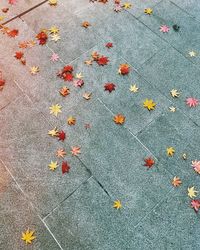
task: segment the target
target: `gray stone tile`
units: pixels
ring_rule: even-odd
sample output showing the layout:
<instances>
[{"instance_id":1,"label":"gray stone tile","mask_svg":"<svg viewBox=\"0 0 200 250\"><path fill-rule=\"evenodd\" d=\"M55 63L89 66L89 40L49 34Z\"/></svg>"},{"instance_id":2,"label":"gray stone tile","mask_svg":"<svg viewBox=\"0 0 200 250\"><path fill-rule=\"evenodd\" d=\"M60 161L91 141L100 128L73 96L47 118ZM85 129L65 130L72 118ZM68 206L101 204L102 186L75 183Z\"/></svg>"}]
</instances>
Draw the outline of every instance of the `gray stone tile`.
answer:
<instances>
[{"instance_id":1,"label":"gray stone tile","mask_svg":"<svg viewBox=\"0 0 200 250\"><path fill-rule=\"evenodd\" d=\"M48 3L46 3L21 17L36 34L40 32L41 29L48 29L54 25L60 29L59 34L62 39L57 42L51 41L50 37L48 43L49 47L53 49L56 53L60 54L60 57L66 62L70 62L79 56L84 52L88 50L93 47L96 43L98 38L90 29L86 29L81 27L82 21L78 18L74 14L69 12L67 8L60 4L55 8L49 7ZM40 17L45 16L45 19Z\"/></svg>"},{"instance_id":2,"label":"gray stone tile","mask_svg":"<svg viewBox=\"0 0 200 250\"><path fill-rule=\"evenodd\" d=\"M138 230L144 229L151 234L152 243L155 249L198 249L200 246L200 242L198 236L199 232L198 225L198 216L190 206L190 200L187 196L187 188L184 192L180 190L182 189L177 189L172 192L170 196L152 211L142 222L138 227Z\"/></svg>"},{"instance_id":3,"label":"gray stone tile","mask_svg":"<svg viewBox=\"0 0 200 250\"><path fill-rule=\"evenodd\" d=\"M93 6L82 12L77 14L80 20L86 20L90 22L92 26L90 27L89 31L93 32L106 41L112 42L118 51L122 58L123 57L130 63L136 67L143 63L162 48L166 43L147 28L143 25L129 13L125 11L119 13L115 13L112 8L106 7L106 4L101 8L96 8L94 4Z\"/></svg>"},{"instance_id":4,"label":"gray stone tile","mask_svg":"<svg viewBox=\"0 0 200 250\"><path fill-rule=\"evenodd\" d=\"M154 8L154 14L150 16L144 15L140 16L140 20L146 25L154 32L160 36L160 37L168 42L174 47L180 51L184 56L191 60L195 63L199 64L200 62L199 57L190 57L188 53L193 50L197 52L200 51L200 48L198 43L199 37L200 26L198 22L193 18L185 12L169 1L163 1ZM167 33L163 33L159 31L160 25L166 25L170 27L170 31ZM172 27L175 23L180 26L180 30L178 32L174 31Z\"/></svg>"},{"instance_id":5,"label":"gray stone tile","mask_svg":"<svg viewBox=\"0 0 200 250\"><path fill-rule=\"evenodd\" d=\"M1 0L0 5L0 9L6 8L10 8L9 9L7 13L3 13L1 10L0 16L3 16L4 18L0 23L3 23L27 10L37 5L38 4L44 2L41 0L28 0L17 1L16 4L9 4L7 0Z\"/></svg>"},{"instance_id":6,"label":"gray stone tile","mask_svg":"<svg viewBox=\"0 0 200 250\"><path fill-rule=\"evenodd\" d=\"M58 142L57 139L52 138L47 134L49 130L53 128L44 118L42 114L37 111L27 98L23 97L10 104L8 107L1 111L0 118L2 122L1 129L1 149L0 154L2 159L30 200L42 216L44 216L75 190L78 186L90 176L83 164L75 157L71 157L69 145L64 142ZM61 166L61 161L55 156L56 152L59 148L63 148L68 152L66 159L71 167L69 174L62 175ZM56 161L57 159L59 166L55 172L50 171L48 165L52 161Z\"/></svg>"},{"instance_id":7,"label":"gray stone tile","mask_svg":"<svg viewBox=\"0 0 200 250\"><path fill-rule=\"evenodd\" d=\"M191 161L198 158L198 150L200 130L198 126L197 126L179 111L173 113L164 113L153 122L148 127L138 134L138 137L152 152L164 166L168 171L175 175L181 174L183 176L189 176L194 175L191 165ZM174 147L175 153L173 157L168 157L165 150L169 147ZM185 162L182 158L182 153L186 153L188 155L188 159Z\"/></svg>"},{"instance_id":8,"label":"gray stone tile","mask_svg":"<svg viewBox=\"0 0 200 250\"><path fill-rule=\"evenodd\" d=\"M177 6L181 8L186 12L190 14L190 15L198 20L200 20L200 14L199 16L200 10L200 2L195 0L188 0L184 1L178 0L172 0L173 3L177 5Z\"/></svg>"},{"instance_id":9,"label":"gray stone tile","mask_svg":"<svg viewBox=\"0 0 200 250\"><path fill-rule=\"evenodd\" d=\"M183 57L182 55L172 48L167 47L154 56L149 62L144 64L139 70L140 74L144 76L144 78L158 88L165 96L169 97L174 104L174 106L178 107L188 116L197 123L200 124L199 115L200 106L193 108L188 107L185 102L186 98L190 97L194 97L198 99L200 91L199 84L199 69L192 63ZM173 89L178 89L181 93L180 98L172 98L169 92Z\"/></svg>"},{"instance_id":10,"label":"gray stone tile","mask_svg":"<svg viewBox=\"0 0 200 250\"><path fill-rule=\"evenodd\" d=\"M42 249L47 250L56 250L61 249L50 234L48 230L30 206L22 193L17 185L13 180L6 170L2 163L0 161L0 170L1 174L0 181L0 198L1 202L0 209L1 224L0 231L0 249L12 249L19 250L32 249L36 250ZM32 243L32 245L26 245L21 239L22 233L28 229L36 231L35 232L36 239Z\"/></svg>"},{"instance_id":11,"label":"gray stone tile","mask_svg":"<svg viewBox=\"0 0 200 250\"><path fill-rule=\"evenodd\" d=\"M82 185L77 191L48 217L45 220L52 231L59 240L64 249L106 249L112 249L116 248L121 249L132 249L137 246L137 249L152 249L151 244L147 237L137 232L128 224L128 219L131 225L131 221L135 215L133 214L126 218L125 211L129 209L125 206L119 212L112 208L113 202L93 179L90 179L87 183Z\"/></svg>"}]
</instances>

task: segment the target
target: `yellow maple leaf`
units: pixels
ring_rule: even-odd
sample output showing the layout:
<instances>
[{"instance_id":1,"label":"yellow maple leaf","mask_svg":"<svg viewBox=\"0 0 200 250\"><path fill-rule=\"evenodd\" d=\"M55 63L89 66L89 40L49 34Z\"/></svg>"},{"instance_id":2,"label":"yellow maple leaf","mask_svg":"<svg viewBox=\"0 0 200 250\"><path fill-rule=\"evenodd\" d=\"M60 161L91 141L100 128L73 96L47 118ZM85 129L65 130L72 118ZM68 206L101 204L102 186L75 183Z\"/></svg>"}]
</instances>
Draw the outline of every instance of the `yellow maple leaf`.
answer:
<instances>
[{"instance_id":1,"label":"yellow maple leaf","mask_svg":"<svg viewBox=\"0 0 200 250\"><path fill-rule=\"evenodd\" d=\"M173 147L169 147L168 149L167 147L167 155L169 156L173 156L175 152L175 149Z\"/></svg>"},{"instance_id":2,"label":"yellow maple leaf","mask_svg":"<svg viewBox=\"0 0 200 250\"><path fill-rule=\"evenodd\" d=\"M26 244L31 244L32 242L36 237L37 236L34 236L35 231L30 231L28 228L26 232L22 232L22 238L20 238L24 241L25 241Z\"/></svg>"},{"instance_id":3,"label":"yellow maple leaf","mask_svg":"<svg viewBox=\"0 0 200 250\"><path fill-rule=\"evenodd\" d=\"M196 196L198 192L198 191L195 190L194 187L195 186L188 188L188 196L191 198L197 197Z\"/></svg>"},{"instance_id":4,"label":"yellow maple leaf","mask_svg":"<svg viewBox=\"0 0 200 250\"><path fill-rule=\"evenodd\" d=\"M74 117L70 116L67 120L68 125L75 125L76 121L76 119Z\"/></svg>"},{"instance_id":5,"label":"yellow maple leaf","mask_svg":"<svg viewBox=\"0 0 200 250\"><path fill-rule=\"evenodd\" d=\"M88 60L84 61L85 64L88 65L92 65L93 60Z\"/></svg>"},{"instance_id":6,"label":"yellow maple leaf","mask_svg":"<svg viewBox=\"0 0 200 250\"><path fill-rule=\"evenodd\" d=\"M150 110L154 110L156 105L156 103L154 103L152 99L147 99L143 102L143 106L149 110L150 112Z\"/></svg>"},{"instance_id":7,"label":"yellow maple leaf","mask_svg":"<svg viewBox=\"0 0 200 250\"><path fill-rule=\"evenodd\" d=\"M63 112L61 110L62 106L58 104L54 105L53 105L49 108L50 110L50 114L52 114L56 116L59 115L57 114Z\"/></svg>"},{"instance_id":8,"label":"yellow maple leaf","mask_svg":"<svg viewBox=\"0 0 200 250\"><path fill-rule=\"evenodd\" d=\"M49 4L52 5L57 5L57 0L49 0Z\"/></svg>"},{"instance_id":9,"label":"yellow maple leaf","mask_svg":"<svg viewBox=\"0 0 200 250\"><path fill-rule=\"evenodd\" d=\"M115 200L117 201L114 201L113 206L113 208L119 209L122 208L122 205L120 201L119 200Z\"/></svg>"},{"instance_id":10,"label":"yellow maple leaf","mask_svg":"<svg viewBox=\"0 0 200 250\"><path fill-rule=\"evenodd\" d=\"M55 27L57 26L53 26L49 29L50 33L57 34L59 32L59 28Z\"/></svg>"},{"instance_id":11,"label":"yellow maple leaf","mask_svg":"<svg viewBox=\"0 0 200 250\"><path fill-rule=\"evenodd\" d=\"M123 4L123 8L126 9L130 9L132 6L132 4L127 2Z\"/></svg>"},{"instance_id":12,"label":"yellow maple leaf","mask_svg":"<svg viewBox=\"0 0 200 250\"><path fill-rule=\"evenodd\" d=\"M147 9L144 9L144 13L150 15L153 13L153 9L149 8L145 8Z\"/></svg>"},{"instance_id":13,"label":"yellow maple leaf","mask_svg":"<svg viewBox=\"0 0 200 250\"><path fill-rule=\"evenodd\" d=\"M172 97L176 97L176 98L180 96L180 92L177 91L179 90L173 89L170 91L170 93Z\"/></svg>"},{"instance_id":14,"label":"yellow maple leaf","mask_svg":"<svg viewBox=\"0 0 200 250\"><path fill-rule=\"evenodd\" d=\"M50 161L52 162L48 165L50 169L50 170L54 171L58 166L57 161L56 162Z\"/></svg>"},{"instance_id":15,"label":"yellow maple leaf","mask_svg":"<svg viewBox=\"0 0 200 250\"><path fill-rule=\"evenodd\" d=\"M138 92L138 88L139 89L136 84L132 85L131 85L129 90L134 93Z\"/></svg>"},{"instance_id":16,"label":"yellow maple leaf","mask_svg":"<svg viewBox=\"0 0 200 250\"><path fill-rule=\"evenodd\" d=\"M57 136L59 131L58 131L56 127L53 129L48 131L48 135L53 136L51 137Z\"/></svg>"},{"instance_id":17,"label":"yellow maple leaf","mask_svg":"<svg viewBox=\"0 0 200 250\"><path fill-rule=\"evenodd\" d=\"M188 53L190 57L196 57L197 55L198 54L194 51L191 51Z\"/></svg>"},{"instance_id":18,"label":"yellow maple leaf","mask_svg":"<svg viewBox=\"0 0 200 250\"><path fill-rule=\"evenodd\" d=\"M33 75L37 74L39 71L39 67L37 66L32 66L30 69L30 73Z\"/></svg>"}]
</instances>

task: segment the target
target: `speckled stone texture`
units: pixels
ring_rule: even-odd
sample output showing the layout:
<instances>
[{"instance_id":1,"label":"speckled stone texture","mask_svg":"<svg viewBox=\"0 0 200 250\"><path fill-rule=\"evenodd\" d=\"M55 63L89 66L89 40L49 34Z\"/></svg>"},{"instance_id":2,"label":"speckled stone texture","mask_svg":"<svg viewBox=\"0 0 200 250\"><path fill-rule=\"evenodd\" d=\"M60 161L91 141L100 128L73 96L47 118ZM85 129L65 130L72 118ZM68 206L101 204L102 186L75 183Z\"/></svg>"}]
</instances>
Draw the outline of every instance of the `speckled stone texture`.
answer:
<instances>
[{"instance_id":1,"label":"speckled stone texture","mask_svg":"<svg viewBox=\"0 0 200 250\"><path fill-rule=\"evenodd\" d=\"M199 160L200 140L200 105L190 109L185 103L186 98L193 97L200 99L200 24L200 3L196 0L129 0L133 7L116 14L112 0L106 4L84 0L58 0L57 6L50 6L48 1L17 0L15 5L11 5L5 0L1 0L0 8L9 7L9 12L5 14L1 12L0 16L5 16L0 23L7 22L7 27L20 30L17 38L10 38L0 31L0 68L6 81L5 87L0 92L0 249L5 250L129 250L200 250L199 214L190 207L190 199L187 194L187 188L194 186L198 191L197 200L200 196L200 177L194 171L191 165L192 160ZM42 29L48 29L54 25L58 27L61 40L56 43L49 38L47 44L43 46L38 45L25 50L26 65L22 65L14 56L19 49L19 42L35 39L36 34ZM67 64L73 65L75 73L83 72L84 88L78 88L60 79L56 73ZM109 64L101 67L95 63L91 66L84 64L94 51L109 57ZM70 172L63 175L61 169L62 159L56 158L56 152L60 147L67 151L66 159L70 166ZM47 132L55 127L64 130L67 136L66 140L62 142L50 137ZM36 238L31 245L26 245L21 239L21 234L28 229L35 231ZM62 106L62 113L56 117L49 114L49 107L57 102ZM155 110L150 112L142 106L146 98L154 100L157 104ZM118 74L119 65L124 63L130 64L130 73L124 77ZM113 116L121 112L127 119L122 126L114 124ZM58 92L61 87L66 85L70 88L71 94L64 99ZM155 159L155 166L148 170L144 165L144 160L147 156ZM179 188L175 188L170 184L174 176L179 176L183 183ZM116 86L116 90L111 93L104 90L104 84L112 81ZM81 146L81 154L73 157L70 152L72 146ZM58 160L59 167L53 172L49 170L48 163ZM168 34L160 33L159 26L166 24L171 28ZM66 121L69 116L76 117L76 126L69 126ZM29 68L33 66L39 66L40 72L32 77ZM170 94L170 89L177 89L181 94L179 98L173 98ZM169 147L175 147L174 157L168 157L165 150ZM118 210L113 208L113 202L119 199L122 203L122 208ZM133 83L139 87L139 92L135 94L128 90ZM87 101L82 97L85 92L92 92L91 100ZM60 58L57 62L50 61L52 53L57 53ZM80 26L84 20L92 24L87 30ZM145 8L153 8L153 14L149 16L143 13ZM189 57L188 51L197 51L197 57ZM113 42L113 48L109 49L104 46L109 42ZM175 24L181 26L178 32L171 27ZM168 111L171 106L176 107L176 112ZM186 161L181 157L184 153L188 154ZM84 128L87 123L91 128Z\"/></svg>"}]
</instances>

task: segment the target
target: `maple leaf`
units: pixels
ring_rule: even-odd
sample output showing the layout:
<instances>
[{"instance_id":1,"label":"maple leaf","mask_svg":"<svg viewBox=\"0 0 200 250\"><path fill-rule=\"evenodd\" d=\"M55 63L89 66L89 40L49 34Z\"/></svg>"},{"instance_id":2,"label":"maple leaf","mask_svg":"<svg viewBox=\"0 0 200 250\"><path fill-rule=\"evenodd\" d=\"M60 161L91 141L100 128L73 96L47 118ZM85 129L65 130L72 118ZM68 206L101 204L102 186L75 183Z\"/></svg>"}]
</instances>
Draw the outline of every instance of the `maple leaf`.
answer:
<instances>
[{"instance_id":1,"label":"maple leaf","mask_svg":"<svg viewBox=\"0 0 200 250\"><path fill-rule=\"evenodd\" d=\"M126 9L130 9L132 6L132 4L127 2L123 4L123 8Z\"/></svg>"},{"instance_id":2,"label":"maple leaf","mask_svg":"<svg viewBox=\"0 0 200 250\"><path fill-rule=\"evenodd\" d=\"M174 187L177 187L181 185L182 183L182 182L179 177L177 177L175 176L172 181L173 182L171 182Z\"/></svg>"},{"instance_id":3,"label":"maple leaf","mask_svg":"<svg viewBox=\"0 0 200 250\"><path fill-rule=\"evenodd\" d=\"M54 171L58 166L57 161L55 162L51 161L51 163L47 166L51 169L50 170Z\"/></svg>"},{"instance_id":4,"label":"maple leaf","mask_svg":"<svg viewBox=\"0 0 200 250\"><path fill-rule=\"evenodd\" d=\"M77 87L81 87L85 84L84 83L83 79L75 79L74 82L74 86Z\"/></svg>"},{"instance_id":5,"label":"maple leaf","mask_svg":"<svg viewBox=\"0 0 200 250\"><path fill-rule=\"evenodd\" d=\"M185 153L182 154L182 159L185 160L187 160L187 154Z\"/></svg>"},{"instance_id":6,"label":"maple leaf","mask_svg":"<svg viewBox=\"0 0 200 250\"><path fill-rule=\"evenodd\" d=\"M1 79L0 80L0 90L2 90L5 84L5 80Z\"/></svg>"},{"instance_id":7,"label":"maple leaf","mask_svg":"<svg viewBox=\"0 0 200 250\"><path fill-rule=\"evenodd\" d=\"M80 148L81 147L78 147L74 146L76 147L71 147L71 151L70 151L73 156L76 156L81 153Z\"/></svg>"},{"instance_id":8,"label":"maple leaf","mask_svg":"<svg viewBox=\"0 0 200 250\"><path fill-rule=\"evenodd\" d=\"M13 37L13 38L17 36L19 32L18 30L14 29L12 30L11 30L7 32L8 36Z\"/></svg>"},{"instance_id":9,"label":"maple leaf","mask_svg":"<svg viewBox=\"0 0 200 250\"><path fill-rule=\"evenodd\" d=\"M92 65L93 60L88 60L84 61L85 64L88 65Z\"/></svg>"},{"instance_id":10,"label":"maple leaf","mask_svg":"<svg viewBox=\"0 0 200 250\"><path fill-rule=\"evenodd\" d=\"M113 121L117 124L118 124L122 125L125 121L125 116L124 116L121 114L116 114L118 115L114 116Z\"/></svg>"},{"instance_id":11,"label":"maple leaf","mask_svg":"<svg viewBox=\"0 0 200 250\"><path fill-rule=\"evenodd\" d=\"M56 127L53 129L48 131L48 135L53 136L51 137L57 136L59 131L58 131Z\"/></svg>"},{"instance_id":12,"label":"maple leaf","mask_svg":"<svg viewBox=\"0 0 200 250\"><path fill-rule=\"evenodd\" d=\"M114 89L115 91L116 85L112 83L111 83L106 83L104 86L105 91L109 91L110 94Z\"/></svg>"},{"instance_id":13,"label":"maple leaf","mask_svg":"<svg viewBox=\"0 0 200 250\"><path fill-rule=\"evenodd\" d=\"M56 156L59 157L64 158L66 154L65 150L63 149L58 149L56 153Z\"/></svg>"},{"instance_id":14,"label":"maple leaf","mask_svg":"<svg viewBox=\"0 0 200 250\"><path fill-rule=\"evenodd\" d=\"M119 4L115 4L114 11L116 12L120 12L122 9L121 5Z\"/></svg>"},{"instance_id":15,"label":"maple leaf","mask_svg":"<svg viewBox=\"0 0 200 250\"><path fill-rule=\"evenodd\" d=\"M50 0L48 1L49 5L53 5L53 6L57 5L57 0Z\"/></svg>"},{"instance_id":16,"label":"maple leaf","mask_svg":"<svg viewBox=\"0 0 200 250\"><path fill-rule=\"evenodd\" d=\"M98 2L100 2L104 4L108 2L108 0L98 0Z\"/></svg>"},{"instance_id":17,"label":"maple leaf","mask_svg":"<svg viewBox=\"0 0 200 250\"><path fill-rule=\"evenodd\" d=\"M17 51L16 53L15 51L15 56L14 57L19 60L20 59L24 56L24 53L21 51Z\"/></svg>"},{"instance_id":18,"label":"maple leaf","mask_svg":"<svg viewBox=\"0 0 200 250\"><path fill-rule=\"evenodd\" d=\"M172 106L170 107L169 108L170 113L171 112L175 112L176 110L176 108Z\"/></svg>"},{"instance_id":19,"label":"maple leaf","mask_svg":"<svg viewBox=\"0 0 200 250\"><path fill-rule=\"evenodd\" d=\"M84 78L83 77L83 75L80 71L80 73L76 73L75 78L80 79Z\"/></svg>"},{"instance_id":20,"label":"maple leaf","mask_svg":"<svg viewBox=\"0 0 200 250\"><path fill-rule=\"evenodd\" d=\"M10 8L5 7L7 8L2 8L2 12L5 13L7 13L9 9Z\"/></svg>"},{"instance_id":21,"label":"maple leaf","mask_svg":"<svg viewBox=\"0 0 200 250\"><path fill-rule=\"evenodd\" d=\"M189 56L192 57L196 57L197 55L198 54L194 51L192 51L188 52Z\"/></svg>"},{"instance_id":22,"label":"maple leaf","mask_svg":"<svg viewBox=\"0 0 200 250\"><path fill-rule=\"evenodd\" d=\"M150 112L150 110L154 110L156 105L156 103L154 103L152 99L146 99L143 103L144 108L147 108Z\"/></svg>"},{"instance_id":23,"label":"maple leaf","mask_svg":"<svg viewBox=\"0 0 200 250\"><path fill-rule=\"evenodd\" d=\"M32 75L36 75L39 71L39 67L37 66L34 66L30 67L30 72Z\"/></svg>"},{"instance_id":24,"label":"maple leaf","mask_svg":"<svg viewBox=\"0 0 200 250\"><path fill-rule=\"evenodd\" d=\"M86 100L90 100L91 98L92 93L85 92L83 95L83 98Z\"/></svg>"},{"instance_id":25,"label":"maple leaf","mask_svg":"<svg viewBox=\"0 0 200 250\"><path fill-rule=\"evenodd\" d=\"M167 148L166 152L167 150L167 155L169 156L173 156L175 152L175 149L172 147L171 147Z\"/></svg>"},{"instance_id":26,"label":"maple leaf","mask_svg":"<svg viewBox=\"0 0 200 250\"><path fill-rule=\"evenodd\" d=\"M109 63L108 57L102 56L101 57L97 59L97 60L98 65L105 66L103 65L107 65L108 61Z\"/></svg>"},{"instance_id":27,"label":"maple leaf","mask_svg":"<svg viewBox=\"0 0 200 250\"><path fill-rule=\"evenodd\" d=\"M127 64L121 64L119 67L118 72L119 74L124 75L128 74L130 70L130 66Z\"/></svg>"},{"instance_id":28,"label":"maple leaf","mask_svg":"<svg viewBox=\"0 0 200 250\"><path fill-rule=\"evenodd\" d=\"M154 159L151 158L151 157L147 157L149 158L144 159L145 164L143 165L149 168L151 168L155 163Z\"/></svg>"},{"instance_id":29,"label":"maple leaf","mask_svg":"<svg viewBox=\"0 0 200 250\"><path fill-rule=\"evenodd\" d=\"M151 8L146 8L145 10L144 8L144 13L150 15L154 12L153 11Z\"/></svg>"},{"instance_id":30,"label":"maple leaf","mask_svg":"<svg viewBox=\"0 0 200 250\"><path fill-rule=\"evenodd\" d=\"M114 47L112 46L114 45L110 42L106 44L105 47L110 48Z\"/></svg>"},{"instance_id":31,"label":"maple leaf","mask_svg":"<svg viewBox=\"0 0 200 250\"><path fill-rule=\"evenodd\" d=\"M20 238L24 241L25 241L26 244L31 244L34 239L36 239L36 236L34 236L35 231L30 231L28 228L26 232L22 232L22 238Z\"/></svg>"},{"instance_id":32,"label":"maple leaf","mask_svg":"<svg viewBox=\"0 0 200 250\"><path fill-rule=\"evenodd\" d=\"M81 25L82 27L87 28L92 25L87 21L84 21Z\"/></svg>"},{"instance_id":33,"label":"maple leaf","mask_svg":"<svg viewBox=\"0 0 200 250\"><path fill-rule=\"evenodd\" d=\"M64 141L66 137L66 135L64 131L62 130L57 133L58 140Z\"/></svg>"},{"instance_id":34,"label":"maple leaf","mask_svg":"<svg viewBox=\"0 0 200 250\"><path fill-rule=\"evenodd\" d=\"M50 33L53 34L57 34L59 32L59 28L55 27L57 26L52 26L49 30Z\"/></svg>"},{"instance_id":35,"label":"maple leaf","mask_svg":"<svg viewBox=\"0 0 200 250\"><path fill-rule=\"evenodd\" d=\"M63 73L69 72L72 73L73 71L74 70L72 65L67 65L63 67L62 72Z\"/></svg>"},{"instance_id":36,"label":"maple leaf","mask_svg":"<svg viewBox=\"0 0 200 250\"><path fill-rule=\"evenodd\" d=\"M196 173L200 174L200 161L194 160L196 161L192 161L192 166L195 172L198 172Z\"/></svg>"},{"instance_id":37,"label":"maple leaf","mask_svg":"<svg viewBox=\"0 0 200 250\"><path fill-rule=\"evenodd\" d=\"M61 88L59 92L61 95L65 97L66 96L70 94L70 89L65 86Z\"/></svg>"},{"instance_id":38,"label":"maple leaf","mask_svg":"<svg viewBox=\"0 0 200 250\"><path fill-rule=\"evenodd\" d=\"M69 172L70 168L70 167L67 162L68 161L63 161L62 164L62 173L64 174Z\"/></svg>"},{"instance_id":39,"label":"maple leaf","mask_svg":"<svg viewBox=\"0 0 200 250\"><path fill-rule=\"evenodd\" d=\"M197 192L194 188L194 186L190 188L188 188L188 196L191 198L196 197L196 196L198 192L198 190Z\"/></svg>"},{"instance_id":40,"label":"maple leaf","mask_svg":"<svg viewBox=\"0 0 200 250\"><path fill-rule=\"evenodd\" d=\"M117 201L114 201L113 206L113 208L119 209L122 208L122 205L120 201L119 200L115 200Z\"/></svg>"},{"instance_id":41,"label":"maple leaf","mask_svg":"<svg viewBox=\"0 0 200 250\"><path fill-rule=\"evenodd\" d=\"M70 116L67 120L68 125L75 125L76 121L76 119L74 117Z\"/></svg>"},{"instance_id":42,"label":"maple leaf","mask_svg":"<svg viewBox=\"0 0 200 250\"><path fill-rule=\"evenodd\" d=\"M190 107L195 107L199 104L199 100L195 98L191 97L190 97L186 99L186 104Z\"/></svg>"},{"instance_id":43,"label":"maple leaf","mask_svg":"<svg viewBox=\"0 0 200 250\"><path fill-rule=\"evenodd\" d=\"M192 200L191 203L191 207L196 211L194 212L198 212L198 211L200 207L200 200Z\"/></svg>"},{"instance_id":44,"label":"maple leaf","mask_svg":"<svg viewBox=\"0 0 200 250\"><path fill-rule=\"evenodd\" d=\"M129 90L134 93L138 92L138 88L139 89L136 84L132 85L131 85Z\"/></svg>"},{"instance_id":45,"label":"maple leaf","mask_svg":"<svg viewBox=\"0 0 200 250\"><path fill-rule=\"evenodd\" d=\"M55 41L56 42L60 40L62 38L57 34L52 34L51 37L51 41Z\"/></svg>"},{"instance_id":46,"label":"maple leaf","mask_svg":"<svg viewBox=\"0 0 200 250\"><path fill-rule=\"evenodd\" d=\"M160 32L167 33L168 33L170 29L167 25L163 25L161 26L160 27Z\"/></svg>"},{"instance_id":47,"label":"maple leaf","mask_svg":"<svg viewBox=\"0 0 200 250\"><path fill-rule=\"evenodd\" d=\"M58 61L59 58L58 54L54 53L53 53L50 59L52 62Z\"/></svg>"},{"instance_id":48,"label":"maple leaf","mask_svg":"<svg viewBox=\"0 0 200 250\"><path fill-rule=\"evenodd\" d=\"M170 91L171 96L176 98L180 96L180 92L177 91L179 90L173 89Z\"/></svg>"},{"instance_id":49,"label":"maple leaf","mask_svg":"<svg viewBox=\"0 0 200 250\"><path fill-rule=\"evenodd\" d=\"M48 34L47 36L46 32L42 31L36 35L36 37L38 40L40 45L42 45L46 44L48 38Z\"/></svg>"},{"instance_id":50,"label":"maple leaf","mask_svg":"<svg viewBox=\"0 0 200 250\"><path fill-rule=\"evenodd\" d=\"M99 52L94 51L94 53L93 51L91 55L94 60L97 61L100 56L98 53Z\"/></svg>"},{"instance_id":51,"label":"maple leaf","mask_svg":"<svg viewBox=\"0 0 200 250\"><path fill-rule=\"evenodd\" d=\"M52 114L57 117L58 114L62 112L61 110L62 106L58 104L54 104L56 105L52 105L49 109L50 109L50 114Z\"/></svg>"},{"instance_id":52,"label":"maple leaf","mask_svg":"<svg viewBox=\"0 0 200 250\"><path fill-rule=\"evenodd\" d=\"M87 123L88 124L86 124L83 126L87 129L91 128L91 125Z\"/></svg>"},{"instance_id":53,"label":"maple leaf","mask_svg":"<svg viewBox=\"0 0 200 250\"><path fill-rule=\"evenodd\" d=\"M63 73L63 79L66 81L72 81L73 79L73 75L71 73L67 72L68 73Z\"/></svg>"}]
</instances>

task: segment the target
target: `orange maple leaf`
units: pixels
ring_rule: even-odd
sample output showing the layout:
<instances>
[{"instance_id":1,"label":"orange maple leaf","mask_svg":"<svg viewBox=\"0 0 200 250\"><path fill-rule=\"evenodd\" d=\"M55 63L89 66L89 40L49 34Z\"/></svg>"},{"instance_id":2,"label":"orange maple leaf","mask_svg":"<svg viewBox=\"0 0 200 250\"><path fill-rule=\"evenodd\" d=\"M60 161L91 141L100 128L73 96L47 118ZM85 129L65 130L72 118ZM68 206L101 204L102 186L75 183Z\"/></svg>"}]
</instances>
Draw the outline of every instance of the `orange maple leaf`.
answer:
<instances>
[{"instance_id":1,"label":"orange maple leaf","mask_svg":"<svg viewBox=\"0 0 200 250\"><path fill-rule=\"evenodd\" d=\"M125 116L124 116L121 114L117 114L116 117L115 115L113 119L116 124L123 124L125 121Z\"/></svg>"},{"instance_id":2,"label":"orange maple leaf","mask_svg":"<svg viewBox=\"0 0 200 250\"><path fill-rule=\"evenodd\" d=\"M175 176L172 181L173 182L171 182L174 187L177 187L181 185L182 183L182 182L179 177L177 177Z\"/></svg>"}]
</instances>

